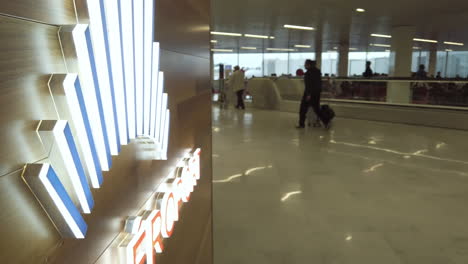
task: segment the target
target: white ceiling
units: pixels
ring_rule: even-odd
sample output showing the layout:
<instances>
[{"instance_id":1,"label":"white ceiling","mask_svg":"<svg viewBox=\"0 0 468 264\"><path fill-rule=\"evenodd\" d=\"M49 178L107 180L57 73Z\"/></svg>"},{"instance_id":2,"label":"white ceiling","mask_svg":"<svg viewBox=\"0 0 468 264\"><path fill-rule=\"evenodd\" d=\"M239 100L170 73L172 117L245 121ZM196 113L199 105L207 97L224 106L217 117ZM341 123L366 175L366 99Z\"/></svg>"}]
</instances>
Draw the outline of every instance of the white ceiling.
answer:
<instances>
[{"instance_id":1,"label":"white ceiling","mask_svg":"<svg viewBox=\"0 0 468 264\"><path fill-rule=\"evenodd\" d=\"M437 47L441 50L448 48L456 50L468 50L468 0L448 0L444 1L418 0L393 0L389 1L371 0L254 0L212 0L212 30L217 31L222 31L276 36L276 40L267 40L218 36L212 36L219 41L215 48L236 48L244 46L287 48L299 44L314 45L316 38L323 43L323 50L329 50L348 38L350 39L350 46L362 50L382 50L386 48L369 47L370 42L389 43L388 39L370 37L370 33L390 34L392 26L411 25L416 26L417 30L416 37L434 39L444 41L465 42L465 47L446 46L441 44ZM313 31L290 30L282 28L284 24L311 26L319 30ZM431 44L414 43L424 49L428 49ZM367 9L363 14L355 11L357 7Z\"/></svg>"}]
</instances>

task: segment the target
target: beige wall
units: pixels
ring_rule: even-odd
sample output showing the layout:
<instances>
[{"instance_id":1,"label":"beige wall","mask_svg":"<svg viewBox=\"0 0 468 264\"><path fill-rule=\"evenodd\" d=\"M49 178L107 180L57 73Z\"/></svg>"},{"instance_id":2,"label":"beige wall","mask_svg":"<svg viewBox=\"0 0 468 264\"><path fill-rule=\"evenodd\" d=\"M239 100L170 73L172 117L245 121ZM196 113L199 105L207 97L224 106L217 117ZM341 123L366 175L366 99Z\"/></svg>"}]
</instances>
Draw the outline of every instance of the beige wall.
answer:
<instances>
[{"instance_id":1,"label":"beige wall","mask_svg":"<svg viewBox=\"0 0 468 264\"><path fill-rule=\"evenodd\" d=\"M0 4L0 95L0 207L0 263L95 263L123 228L125 218L136 213L159 183L169 172L187 148L202 147L202 171L200 183L196 188L190 203L182 208L181 219L176 225L174 235L165 242L165 251L159 258L159 263L204 263L211 263L212 246L211 241L211 120L209 74L209 30L210 0L156 1L155 40L161 42L161 68L165 73L165 88L169 96L169 107L171 111L171 130L168 161L137 161L135 144L123 146L121 154L113 157L113 168L108 172L104 172L104 183L101 189L93 190L95 205L92 214L84 216L88 226L87 238L83 240L62 239L47 216L20 177L23 166L27 163L47 161L47 154L42 148L34 130L39 119L58 119L47 86L49 74L66 72L57 34L59 26L76 23L73 0L19 0ZM87 13L85 0L76 0L79 22L86 23Z\"/></svg>"}]
</instances>

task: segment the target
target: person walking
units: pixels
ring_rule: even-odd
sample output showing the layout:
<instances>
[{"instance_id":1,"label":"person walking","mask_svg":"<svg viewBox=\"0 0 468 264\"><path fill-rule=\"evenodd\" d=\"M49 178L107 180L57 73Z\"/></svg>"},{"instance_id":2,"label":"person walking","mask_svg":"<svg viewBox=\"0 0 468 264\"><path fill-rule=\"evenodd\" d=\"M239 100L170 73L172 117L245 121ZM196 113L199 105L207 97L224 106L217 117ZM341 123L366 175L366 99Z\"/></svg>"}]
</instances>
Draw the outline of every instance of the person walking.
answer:
<instances>
[{"instance_id":1,"label":"person walking","mask_svg":"<svg viewBox=\"0 0 468 264\"><path fill-rule=\"evenodd\" d=\"M244 82L245 76L243 71L241 71L239 66L235 66L233 75L231 77L230 81L230 85L234 93L236 93L237 97L237 103L236 108L241 109L245 109L244 99L243 98L245 89Z\"/></svg>"},{"instance_id":2,"label":"person walking","mask_svg":"<svg viewBox=\"0 0 468 264\"><path fill-rule=\"evenodd\" d=\"M301 129L305 127L305 122L307 113L309 108L312 107L317 117L317 119L314 126L320 126L320 99L322 88L321 71L317 68L316 61L306 60L305 63L305 67L307 71L304 76L305 90L302 99L299 112L299 124L296 128Z\"/></svg>"}]
</instances>

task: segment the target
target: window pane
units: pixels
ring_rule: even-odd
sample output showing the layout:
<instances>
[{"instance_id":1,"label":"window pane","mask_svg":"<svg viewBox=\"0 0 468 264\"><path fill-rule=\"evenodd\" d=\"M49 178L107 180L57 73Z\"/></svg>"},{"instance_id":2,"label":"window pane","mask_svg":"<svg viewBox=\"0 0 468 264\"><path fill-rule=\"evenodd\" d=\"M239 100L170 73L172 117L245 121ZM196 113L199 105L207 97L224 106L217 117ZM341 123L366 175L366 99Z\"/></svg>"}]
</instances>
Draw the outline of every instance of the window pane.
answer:
<instances>
[{"instance_id":1,"label":"window pane","mask_svg":"<svg viewBox=\"0 0 468 264\"><path fill-rule=\"evenodd\" d=\"M265 74L266 76L270 76L273 74L277 74L275 75L279 76L283 74L288 74L288 53L265 53L264 56L265 61L264 64L265 70Z\"/></svg>"},{"instance_id":2,"label":"window pane","mask_svg":"<svg viewBox=\"0 0 468 264\"><path fill-rule=\"evenodd\" d=\"M337 61L338 53L334 51L329 51L331 52L323 52L322 55L322 61L321 70L323 75L327 75L325 74L332 75L336 75L337 73Z\"/></svg>"},{"instance_id":3,"label":"window pane","mask_svg":"<svg viewBox=\"0 0 468 264\"><path fill-rule=\"evenodd\" d=\"M314 60L315 60L315 53L311 52L310 53L302 52L300 53L290 53L289 56L289 73L295 76L298 69L303 69L301 70L305 71L304 66L305 60L309 59Z\"/></svg>"},{"instance_id":4,"label":"window pane","mask_svg":"<svg viewBox=\"0 0 468 264\"><path fill-rule=\"evenodd\" d=\"M245 76L246 78L259 77L263 76L263 57L262 53L243 53L239 54L239 66L245 70Z\"/></svg>"}]
</instances>

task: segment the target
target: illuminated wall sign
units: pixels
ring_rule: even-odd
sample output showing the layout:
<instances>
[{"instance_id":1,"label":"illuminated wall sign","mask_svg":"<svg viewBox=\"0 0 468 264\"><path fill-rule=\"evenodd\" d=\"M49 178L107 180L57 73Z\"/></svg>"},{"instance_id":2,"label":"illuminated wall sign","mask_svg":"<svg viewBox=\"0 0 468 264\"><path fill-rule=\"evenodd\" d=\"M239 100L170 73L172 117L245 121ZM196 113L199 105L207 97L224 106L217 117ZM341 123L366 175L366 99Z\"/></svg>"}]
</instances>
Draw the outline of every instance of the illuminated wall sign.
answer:
<instances>
[{"instance_id":1,"label":"illuminated wall sign","mask_svg":"<svg viewBox=\"0 0 468 264\"><path fill-rule=\"evenodd\" d=\"M47 150L51 150L50 159L53 160L53 166L60 168L64 171L70 180L73 190L74 195L76 195L80 208L83 213L89 214L94 206L94 202L79 156L69 125L65 120L45 120L40 122L37 131L44 146ZM59 151L54 151L56 149Z\"/></svg>"},{"instance_id":2,"label":"illuminated wall sign","mask_svg":"<svg viewBox=\"0 0 468 264\"><path fill-rule=\"evenodd\" d=\"M124 235L116 244L120 251L119 255L120 259L119 263L134 264L138 264L145 263L150 264L155 263L156 254L163 252L164 248L162 239L171 238L175 227L175 222L179 221L179 211L182 205L190 200L190 195L193 191L200 177L200 149L197 149L193 154L186 158L178 164L178 168L161 184L151 200L147 204L146 208L140 212L138 216L132 216L127 219L124 231Z\"/></svg>"},{"instance_id":3,"label":"illuminated wall sign","mask_svg":"<svg viewBox=\"0 0 468 264\"><path fill-rule=\"evenodd\" d=\"M103 183L103 171L110 171L112 163L112 155L118 155L122 146L133 140L140 152L135 154L146 159L167 159L170 124L170 113L168 107L168 95L164 91L164 76L159 67L160 52L159 44L153 42L154 4L152 0L122 0L118 1L106 0L87 0L90 25L80 24L60 27L59 34L62 53L70 56L65 57L65 61L74 63L67 66L68 74L52 74L48 84L57 113L57 119L65 118L71 120L41 120L37 132L50 161L45 174L37 173L39 181L25 173L25 181L34 193L49 215L56 209L60 217L50 217L64 237L84 238L87 224L83 225L80 213L90 214L95 203L90 188L100 188ZM178 211L169 207L177 195L177 190L167 198L166 206L161 209L161 218L168 211ZM156 219L157 213L149 212L142 216L143 222ZM162 232L162 236L167 236L168 224ZM29 171L34 165L27 165L25 171ZM162 221L162 225L170 223ZM79 209L77 216L75 211Z\"/></svg>"},{"instance_id":4,"label":"illuminated wall sign","mask_svg":"<svg viewBox=\"0 0 468 264\"><path fill-rule=\"evenodd\" d=\"M47 212L49 216L52 220L63 237L81 239L85 237L87 229L87 225L59 179L54 171L49 164L29 164L23 172L22 177L31 190L38 199L43 207Z\"/></svg>"}]
</instances>

